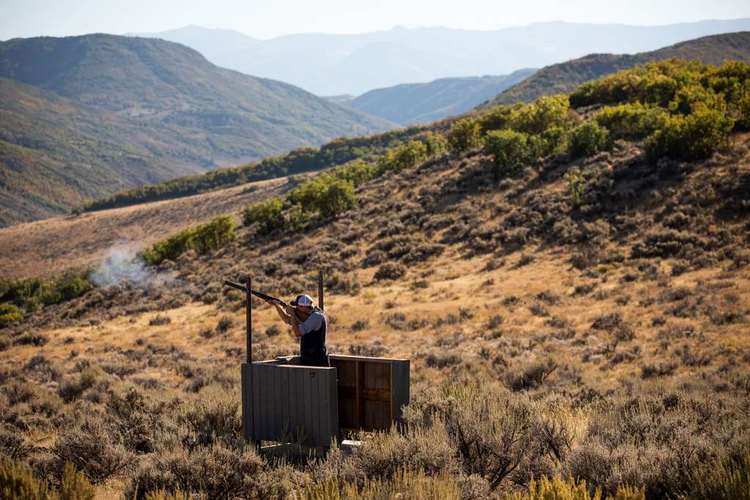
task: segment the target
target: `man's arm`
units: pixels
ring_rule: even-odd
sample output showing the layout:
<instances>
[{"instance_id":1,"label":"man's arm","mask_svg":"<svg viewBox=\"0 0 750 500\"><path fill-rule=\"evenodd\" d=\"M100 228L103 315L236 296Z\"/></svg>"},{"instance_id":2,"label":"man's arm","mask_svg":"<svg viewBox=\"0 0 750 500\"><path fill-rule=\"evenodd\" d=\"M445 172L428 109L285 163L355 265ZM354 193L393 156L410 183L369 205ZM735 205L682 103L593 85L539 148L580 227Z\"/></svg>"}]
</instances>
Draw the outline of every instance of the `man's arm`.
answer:
<instances>
[{"instance_id":1,"label":"man's arm","mask_svg":"<svg viewBox=\"0 0 750 500\"><path fill-rule=\"evenodd\" d=\"M294 315L289 312L285 307L275 302L271 302L275 307L278 314L281 320L288 325L293 326L294 322L293 319Z\"/></svg>"},{"instance_id":2,"label":"man's arm","mask_svg":"<svg viewBox=\"0 0 750 500\"><path fill-rule=\"evenodd\" d=\"M313 312L304 322L300 322L295 316L296 323L292 325L292 329L294 333L298 338L320 327L323 320L320 314Z\"/></svg>"}]
</instances>

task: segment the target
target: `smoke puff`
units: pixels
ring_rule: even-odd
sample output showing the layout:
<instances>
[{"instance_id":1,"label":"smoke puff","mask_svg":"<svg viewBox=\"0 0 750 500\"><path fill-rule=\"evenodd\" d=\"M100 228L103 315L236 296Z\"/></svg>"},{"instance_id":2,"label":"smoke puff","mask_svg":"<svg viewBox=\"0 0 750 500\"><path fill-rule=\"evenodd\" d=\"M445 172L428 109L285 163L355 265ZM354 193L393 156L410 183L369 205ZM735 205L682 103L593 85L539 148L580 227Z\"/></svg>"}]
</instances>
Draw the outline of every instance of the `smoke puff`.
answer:
<instances>
[{"instance_id":1,"label":"smoke puff","mask_svg":"<svg viewBox=\"0 0 750 500\"><path fill-rule=\"evenodd\" d=\"M110 249L96 271L91 274L90 278L97 286L104 287L122 284L126 282L139 286L157 286L173 279L172 274L162 273L156 273L150 270L142 259L137 253L135 246L124 243L119 243Z\"/></svg>"}]
</instances>

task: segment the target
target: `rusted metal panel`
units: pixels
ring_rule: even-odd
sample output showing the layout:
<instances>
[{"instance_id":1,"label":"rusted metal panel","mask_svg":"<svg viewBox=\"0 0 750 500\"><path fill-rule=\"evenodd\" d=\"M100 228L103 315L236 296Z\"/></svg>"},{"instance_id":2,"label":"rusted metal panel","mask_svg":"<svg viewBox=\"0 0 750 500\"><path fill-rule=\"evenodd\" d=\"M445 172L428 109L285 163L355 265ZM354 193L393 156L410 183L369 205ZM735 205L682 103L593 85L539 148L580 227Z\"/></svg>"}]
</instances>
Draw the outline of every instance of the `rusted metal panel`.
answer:
<instances>
[{"instance_id":1,"label":"rusted metal panel","mask_svg":"<svg viewBox=\"0 0 750 500\"><path fill-rule=\"evenodd\" d=\"M391 364L392 395L391 398L391 420L396 423L402 422L403 416L403 407L409 404L410 396L410 360L398 360Z\"/></svg>"},{"instance_id":2,"label":"rusted metal panel","mask_svg":"<svg viewBox=\"0 0 750 500\"><path fill-rule=\"evenodd\" d=\"M242 365L243 426L246 439L256 441L299 442L308 446L327 447L333 438L340 437L340 429L367 430L386 430L402 418L402 407L409 402L409 360L353 356L331 355L331 367L312 367L296 365L296 357Z\"/></svg>"},{"instance_id":3,"label":"rusted metal panel","mask_svg":"<svg viewBox=\"0 0 750 500\"><path fill-rule=\"evenodd\" d=\"M327 447L338 434L336 369L329 367L311 367L260 362L252 364L252 371L244 368L242 377L243 393L251 383L253 388L253 403L250 408L243 407L243 426L254 429L248 439L258 441L271 441L286 442L300 440L302 444L317 447Z\"/></svg>"}]
</instances>

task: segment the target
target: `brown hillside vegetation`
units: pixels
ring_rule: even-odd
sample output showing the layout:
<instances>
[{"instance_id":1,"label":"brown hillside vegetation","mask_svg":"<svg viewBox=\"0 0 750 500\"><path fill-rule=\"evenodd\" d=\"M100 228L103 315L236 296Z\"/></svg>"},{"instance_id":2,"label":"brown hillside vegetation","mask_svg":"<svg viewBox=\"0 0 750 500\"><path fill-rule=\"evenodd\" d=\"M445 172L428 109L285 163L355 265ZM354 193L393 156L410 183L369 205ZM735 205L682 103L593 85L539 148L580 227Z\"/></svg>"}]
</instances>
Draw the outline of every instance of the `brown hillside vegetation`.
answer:
<instances>
[{"instance_id":1,"label":"brown hillside vegetation","mask_svg":"<svg viewBox=\"0 0 750 500\"><path fill-rule=\"evenodd\" d=\"M746 66L707 67L672 63L639 69L643 87L631 89L626 102L603 104L634 75L631 71L579 90L569 101L598 100L578 109L569 108L567 97L546 98L526 107L500 108L455 124L447 136L450 152L409 143L386 157L352 193L357 201L326 217L308 213L298 226L290 225L318 200L314 189L354 188L341 179L365 171L361 164L321 175L275 204L266 200L244 216L246 223L222 248L200 254L194 248L154 266L146 283L93 289L69 301L31 311L5 329L0 340L0 450L13 459L13 474L62 488L66 461L87 477L101 497L145 498L148 494L186 492L212 497L271 498L597 498L595 488L612 498L746 498L750 465L750 217L750 141L742 114L725 122L736 110L730 95L692 89L689 110L654 105L664 123L633 125L651 96L653 80L728 83L718 76L750 71ZM325 270L331 352L408 357L412 362L412 399L403 429L364 436L359 452L348 456L336 447L323 458L293 457L281 462L242 443L239 413L239 365L244 349L242 295L222 289L222 279L250 273L256 288L285 296L313 289L317 269ZM293 352L295 347L269 306L257 304L255 359ZM629 113L630 134L648 129L648 139L598 140L624 131L618 113ZM675 150L673 137L693 131L699 122L712 147L698 138Z\"/></svg>"},{"instance_id":2,"label":"brown hillside vegetation","mask_svg":"<svg viewBox=\"0 0 750 500\"><path fill-rule=\"evenodd\" d=\"M137 248L150 244L169 234L194 224L202 223L214 216L230 211L239 206L283 193L297 182L286 177L265 181L260 181L218 191L182 198L72 216L53 218L0 229L0 275L10 278L14 277L46 276L68 268L89 267L102 259L113 246L130 244Z\"/></svg>"}]
</instances>

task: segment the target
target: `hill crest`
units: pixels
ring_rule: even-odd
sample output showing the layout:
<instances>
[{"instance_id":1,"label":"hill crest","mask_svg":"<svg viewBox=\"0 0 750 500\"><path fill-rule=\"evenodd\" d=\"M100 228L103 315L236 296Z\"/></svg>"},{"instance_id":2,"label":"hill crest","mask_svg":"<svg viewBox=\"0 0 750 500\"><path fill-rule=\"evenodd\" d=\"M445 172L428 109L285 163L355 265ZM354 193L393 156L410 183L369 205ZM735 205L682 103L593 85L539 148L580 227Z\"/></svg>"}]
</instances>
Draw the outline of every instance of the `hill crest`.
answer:
<instances>
[{"instance_id":1,"label":"hill crest","mask_svg":"<svg viewBox=\"0 0 750 500\"><path fill-rule=\"evenodd\" d=\"M561 93L569 93L579 84L598 78L607 74L648 62L673 58L698 61L709 64L720 64L727 60L750 61L750 30L732 33L707 36L682 42L653 51L634 54L595 53L565 62L544 67L525 80L504 91L483 105L505 104L530 101L540 96Z\"/></svg>"},{"instance_id":2,"label":"hill crest","mask_svg":"<svg viewBox=\"0 0 750 500\"><path fill-rule=\"evenodd\" d=\"M330 103L294 86L272 80L257 78L217 67L191 48L160 40L100 34L65 38L14 39L0 44L0 75L7 92L36 95L35 99L48 99L48 105L24 108L25 99L0 104L0 137L6 144L0 157L4 175L13 177L9 197L30 199L33 210L17 209L17 203L8 198L1 220L5 224L56 213L88 200L127 188L212 169L218 166L255 160L303 146L315 146L343 135L362 135L394 127L390 122ZM43 167L55 173L67 163L60 190L71 194L58 196L37 188ZM57 98L66 98L67 115L58 113ZM92 166L99 171L103 184L85 174ZM78 116L80 127L65 116ZM39 136L48 138L40 145ZM137 176L126 173L137 169ZM21 170L10 165L25 165Z\"/></svg>"}]
</instances>

